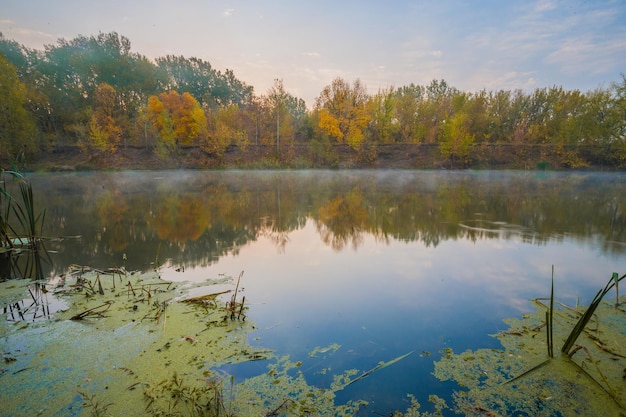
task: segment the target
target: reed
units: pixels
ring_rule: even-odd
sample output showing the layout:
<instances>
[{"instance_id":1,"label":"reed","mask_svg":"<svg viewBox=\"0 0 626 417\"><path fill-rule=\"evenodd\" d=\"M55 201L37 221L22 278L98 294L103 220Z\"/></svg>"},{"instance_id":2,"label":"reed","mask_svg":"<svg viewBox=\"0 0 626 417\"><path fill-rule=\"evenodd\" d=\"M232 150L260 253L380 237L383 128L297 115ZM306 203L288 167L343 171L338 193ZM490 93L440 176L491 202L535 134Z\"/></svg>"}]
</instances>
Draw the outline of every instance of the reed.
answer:
<instances>
[{"instance_id":1,"label":"reed","mask_svg":"<svg viewBox=\"0 0 626 417\"><path fill-rule=\"evenodd\" d=\"M547 343L548 355L550 358L554 358L553 347L553 321L554 299L554 266L552 266L551 292L550 299L550 303L549 308L547 313L546 311L547 339Z\"/></svg>"},{"instance_id":2,"label":"reed","mask_svg":"<svg viewBox=\"0 0 626 417\"><path fill-rule=\"evenodd\" d=\"M0 178L0 251L3 255L2 278L13 278L11 277L44 279L43 264L44 260L51 262L42 240L42 234L46 212L45 208L36 214L35 210L34 195L31 183L18 171L2 171ZM20 266L16 261L18 256L24 253L28 255L25 262ZM18 182L19 191L13 194L7 185Z\"/></svg>"},{"instance_id":3,"label":"reed","mask_svg":"<svg viewBox=\"0 0 626 417\"><path fill-rule=\"evenodd\" d=\"M547 342L548 358L540 363L503 383L505 385L521 379L548 365L554 365L555 361L562 361L567 366L572 366L585 376L590 383L594 384L604 391L621 409L626 409L622 401L611 388L603 374L595 363L596 368L601 379L605 382L606 386L603 385L579 365L572 360L572 356L580 349L587 350L581 346L575 346L576 341L582 333L600 305L603 299L614 287L618 288L619 282L626 277L626 273L620 277L617 273L613 273L611 278L603 289L597 292L591 303L579 319L569 334L561 349L561 355L557 358L554 357L553 345L553 320L554 298L554 268L553 268L550 304L546 316Z\"/></svg>"},{"instance_id":4,"label":"reed","mask_svg":"<svg viewBox=\"0 0 626 417\"><path fill-rule=\"evenodd\" d=\"M587 309L578 321L570 333L561 350L563 354L571 355L573 346L580 335L582 333L606 294L611 291L615 285L616 289L620 281L626 277L626 273L618 278L618 274L614 273L603 290L598 291Z\"/></svg>"}]
</instances>

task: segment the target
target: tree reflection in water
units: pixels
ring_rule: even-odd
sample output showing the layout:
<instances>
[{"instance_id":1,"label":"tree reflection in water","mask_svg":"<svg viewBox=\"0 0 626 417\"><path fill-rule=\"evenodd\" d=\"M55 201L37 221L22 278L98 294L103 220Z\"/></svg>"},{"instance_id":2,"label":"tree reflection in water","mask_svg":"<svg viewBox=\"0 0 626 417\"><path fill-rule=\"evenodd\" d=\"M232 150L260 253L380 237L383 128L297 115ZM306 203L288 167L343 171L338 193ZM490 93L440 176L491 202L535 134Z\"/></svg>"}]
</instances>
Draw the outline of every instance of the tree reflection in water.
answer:
<instances>
[{"instance_id":1,"label":"tree reflection in water","mask_svg":"<svg viewBox=\"0 0 626 417\"><path fill-rule=\"evenodd\" d=\"M373 236L379 243L393 240L409 242L419 241L429 248L448 240L506 239L514 236L530 244L538 245L567 236L582 241L599 241L603 252L623 254L625 250L626 175L621 174L575 173L391 171L179 172L178 171L73 174L34 174L30 176L41 204L47 207L47 228L51 236L81 236L79 244L61 243L73 247L57 256L56 267L61 269L74 262L105 264L119 263L123 253L127 253L130 267L140 268L155 257L159 245L162 256L186 266L209 264L260 236L268 237L280 251L289 246L289 234L304 227L307 220L313 221L323 242L338 251L348 247L356 249L362 244L364 236Z\"/></svg>"}]
</instances>

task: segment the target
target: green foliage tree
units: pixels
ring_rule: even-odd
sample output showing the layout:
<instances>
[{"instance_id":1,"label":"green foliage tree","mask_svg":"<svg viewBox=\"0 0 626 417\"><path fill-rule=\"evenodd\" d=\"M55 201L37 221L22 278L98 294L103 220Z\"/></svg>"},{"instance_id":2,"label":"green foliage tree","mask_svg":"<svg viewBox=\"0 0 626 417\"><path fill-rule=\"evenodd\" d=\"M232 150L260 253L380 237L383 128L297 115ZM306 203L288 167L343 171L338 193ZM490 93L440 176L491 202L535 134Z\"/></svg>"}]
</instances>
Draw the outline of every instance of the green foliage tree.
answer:
<instances>
[{"instance_id":1,"label":"green foliage tree","mask_svg":"<svg viewBox=\"0 0 626 417\"><path fill-rule=\"evenodd\" d=\"M474 143L475 139L474 135L470 133L469 124L469 117L467 113L463 112L458 112L447 119L443 125L439 132L439 146L442 156L451 159L453 162L458 161L466 165L469 161L471 147Z\"/></svg>"},{"instance_id":2,"label":"green foliage tree","mask_svg":"<svg viewBox=\"0 0 626 417\"><path fill-rule=\"evenodd\" d=\"M399 88L395 91L395 95L394 118L397 122L397 127L396 131L397 137L396 141L402 143L417 143L421 141L420 131L420 127L418 115L419 103L422 101L425 94L425 88L411 83L410 85Z\"/></svg>"},{"instance_id":3,"label":"green foliage tree","mask_svg":"<svg viewBox=\"0 0 626 417\"><path fill-rule=\"evenodd\" d=\"M370 115L368 130L371 141L388 144L395 142L397 137L398 125L397 121L394 117L397 97L392 86L391 88L381 90L375 95L369 98L368 105L368 111Z\"/></svg>"},{"instance_id":4,"label":"green foliage tree","mask_svg":"<svg viewBox=\"0 0 626 417\"><path fill-rule=\"evenodd\" d=\"M281 153L281 148L289 148L293 146L295 135L295 131L291 112L289 110L289 101L290 95L286 92L282 79L276 79L273 86L269 90L265 98L265 104L275 124L274 134L276 150L276 153L279 157Z\"/></svg>"},{"instance_id":5,"label":"green foliage tree","mask_svg":"<svg viewBox=\"0 0 626 417\"><path fill-rule=\"evenodd\" d=\"M248 102L252 95L252 88L239 81L231 70L227 70L223 73L214 69L209 62L194 57L188 58L181 56L168 55L164 57L156 59L157 66L166 79L165 89L175 90L181 93L187 92L197 99L203 107L214 108L231 104L242 105Z\"/></svg>"}]
</instances>

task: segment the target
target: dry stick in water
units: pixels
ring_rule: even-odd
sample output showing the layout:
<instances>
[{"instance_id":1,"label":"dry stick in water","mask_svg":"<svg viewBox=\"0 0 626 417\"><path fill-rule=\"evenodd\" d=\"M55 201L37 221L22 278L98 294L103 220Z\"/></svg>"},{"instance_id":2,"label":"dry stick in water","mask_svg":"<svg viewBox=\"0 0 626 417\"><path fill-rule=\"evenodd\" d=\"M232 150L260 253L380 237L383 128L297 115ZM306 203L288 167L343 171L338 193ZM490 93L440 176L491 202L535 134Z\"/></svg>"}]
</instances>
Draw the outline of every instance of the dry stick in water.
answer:
<instances>
[{"instance_id":1,"label":"dry stick in water","mask_svg":"<svg viewBox=\"0 0 626 417\"><path fill-rule=\"evenodd\" d=\"M245 296L244 296L241 303L239 311L237 318L239 320L242 314L242 313L244 306L245 300ZM244 316L244 321L245 319L245 314Z\"/></svg>"},{"instance_id":2,"label":"dry stick in water","mask_svg":"<svg viewBox=\"0 0 626 417\"><path fill-rule=\"evenodd\" d=\"M104 295L104 291L102 286L100 278L100 274L98 272L97 274L97 280L96 278L98 285L98 291L100 295Z\"/></svg>"},{"instance_id":3,"label":"dry stick in water","mask_svg":"<svg viewBox=\"0 0 626 417\"><path fill-rule=\"evenodd\" d=\"M136 294L134 290L130 281L129 280L127 285L135 298ZM127 293L128 295L128 292Z\"/></svg>"},{"instance_id":4,"label":"dry stick in water","mask_svg":"<svg viewBox=\"0 0 626 417\"><path fill-rule=\"evenodd\" d=\"M97 307L95 307L87 310L72 317L71 316L71 320L80 320L85 319L83 318L93 315L102 317L102 313L103 313L107 311L110 307L112 305L112 301L109 301Z\"/></svg>"}]
</instances>

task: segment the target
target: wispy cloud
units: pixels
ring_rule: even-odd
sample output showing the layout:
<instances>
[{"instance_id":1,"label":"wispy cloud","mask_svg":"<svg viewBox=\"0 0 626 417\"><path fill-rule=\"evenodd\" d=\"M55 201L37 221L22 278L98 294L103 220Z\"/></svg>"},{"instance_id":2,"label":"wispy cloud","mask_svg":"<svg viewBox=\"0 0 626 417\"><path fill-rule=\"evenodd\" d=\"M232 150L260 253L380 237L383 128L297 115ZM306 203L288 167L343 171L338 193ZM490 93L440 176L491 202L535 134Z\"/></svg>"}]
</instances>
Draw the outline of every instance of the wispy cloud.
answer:
<instances>
[{"instance_id":1,"label":"wispy cloud","mask_svg":"<svg viewBox=\"0 0 626 417\"><path fill-rule=\"evenodd\" d=\"M235 11L235 9L233 8L229 8L222 12L222 14L223 16L228 17L232 16Z\"/></svg>"}]
</instances>

